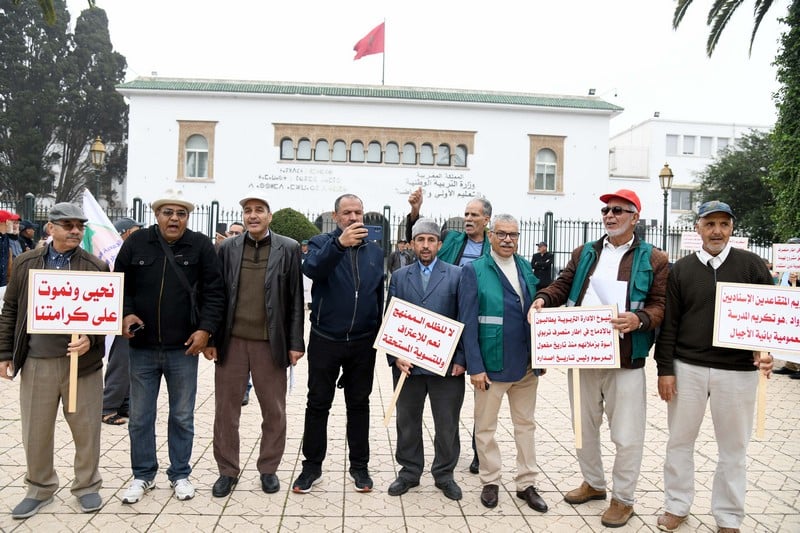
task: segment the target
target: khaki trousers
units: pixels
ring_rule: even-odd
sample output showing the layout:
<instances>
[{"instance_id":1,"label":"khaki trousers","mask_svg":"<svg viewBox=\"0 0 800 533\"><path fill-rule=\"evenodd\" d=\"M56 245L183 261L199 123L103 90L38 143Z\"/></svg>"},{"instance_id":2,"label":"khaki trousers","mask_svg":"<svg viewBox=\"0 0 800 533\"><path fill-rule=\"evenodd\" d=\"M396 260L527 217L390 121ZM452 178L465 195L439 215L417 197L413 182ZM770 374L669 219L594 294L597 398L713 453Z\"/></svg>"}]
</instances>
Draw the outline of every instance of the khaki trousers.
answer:
<instances>
[{"instance_id":1,"label":"khaki trousers","mask_svg":"<svg viewBox=\"0 0 800 533\"><path fill-rule=\"evenodd\" d=\"M63 414L72 434L75 449L74 464L74 479L70 491L77 497L98 492L102 485L99 469L101 418L103 391L102 374L100 370L78 378L77 393L77 408L75 413L68 413L66 407L69 391L69 357L52 358L27 358L21 371L20 398L22 437L27 466L26 481L28 498L46 500L59 489L59 479L54 467L54 434L58 408L61 402Z\"/></svg>"},{"instance_id":2,"label":"khaki trousers","mask_svg":"<svg viewBox=\"0 0 800 533\"><path fill-rule=\"evenodd\" d=\"M474 391L476 449L480 463L479 475L482 485L498 484L501 478L502 460L499 447L495 437L499 410L502 402L503 396L507 395L514 432L514 437L517 453L517 474L514 480L518 491L524 490L530 486L534 486L539 470L536 460L535 443L535 422L534 418L538 384L538 377L529 369L524 377L516 382L505 382L493 381L488 391Z\"/></svg>"}]
</instances>

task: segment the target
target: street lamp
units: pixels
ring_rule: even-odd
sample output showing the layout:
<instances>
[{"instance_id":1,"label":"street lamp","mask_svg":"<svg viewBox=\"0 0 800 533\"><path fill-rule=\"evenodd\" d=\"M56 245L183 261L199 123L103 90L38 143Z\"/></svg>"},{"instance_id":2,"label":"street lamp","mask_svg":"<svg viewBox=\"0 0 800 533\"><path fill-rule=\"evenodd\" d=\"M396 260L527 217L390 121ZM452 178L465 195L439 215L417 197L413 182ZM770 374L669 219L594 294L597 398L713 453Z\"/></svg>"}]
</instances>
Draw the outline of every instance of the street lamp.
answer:
<instances>
[{"instance_id":1,"label":"street lamp","mask_svg":"<svg viewBox=\"0 0 800 533\"><path fill-rule=\"evenodd\" d=\"M668 218L667 220L668 212L668 198L669 192L672 186L672 182L674 175L668 164L666 163L659 173L660 185L663 191L663 206L664 210L663 219L663 241L662 250L667 251L667 234Z\"/></svg>"},{"instance_id":2,"label":"street lamp","mask_svg":"<svg viewBox=\"0 0 800 533\"><path fill-rule=\"evenodd\" d=\"M96 185L95 196L97 200L99 200L100 194L100 176L99 172L103 165L105 160L106 150L100 136L97 136L90 148L91 163L95 169L95 177Z\"/></svg>"}]
</instances>

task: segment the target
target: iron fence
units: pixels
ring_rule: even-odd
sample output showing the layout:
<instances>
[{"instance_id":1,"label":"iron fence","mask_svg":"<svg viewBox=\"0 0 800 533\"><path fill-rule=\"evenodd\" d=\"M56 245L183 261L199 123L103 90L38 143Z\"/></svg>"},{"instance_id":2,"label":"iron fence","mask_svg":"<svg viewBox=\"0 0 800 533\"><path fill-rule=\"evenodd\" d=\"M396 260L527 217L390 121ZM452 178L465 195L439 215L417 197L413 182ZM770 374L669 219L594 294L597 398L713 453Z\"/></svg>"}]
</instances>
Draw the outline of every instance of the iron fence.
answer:
<instances>
[{"instance_id":1,"label":"iron fence","mask_svg":"<svg viewBox=\"0 0 800 533\"><path fill-rule=\"evenodd\" d=\"M556 271L562 269L568 261L572 250L588 241L599 239L606 233L601 220L586 220L556 219L549 211L542 219L520 219L520 235L518 253L529 259L536 250L536 243L543 241L548 243L548 250L554 254ZM232 222L241 222L241 209L237 207L232 209L222 209L217 201L206 205L197 205L189 218L188 228L201 232L213 238L215 231L223 232ZM405 238L406 219L404 215L393 215L388 209L383 212L369 212L365 214L365 224L382 225L384 238L382 243L386 256L390 253L397 241ZM151 209L137 197L130 208L107 208L106 213L112 222L123 217L130 217L148 226L155 223L155 217ZM681 233L695 231L691 225L672 225L667 228L667 251L672 262L692 252L680 248ZM640 223L636 230L639 238L660 247L663 241L663 225ZM331 212L319 213L304 212L305 216L322 232L332 231L336 226ZM464 218L441 215L434 216L427 215L448 229L463 230ZM30 211L22 216L40 225L46 221L49 208L42 206L30 206ZM772 245L758 246L751 244L748 249L768 260L772 260Z\"/></svg>"}]
</instances>

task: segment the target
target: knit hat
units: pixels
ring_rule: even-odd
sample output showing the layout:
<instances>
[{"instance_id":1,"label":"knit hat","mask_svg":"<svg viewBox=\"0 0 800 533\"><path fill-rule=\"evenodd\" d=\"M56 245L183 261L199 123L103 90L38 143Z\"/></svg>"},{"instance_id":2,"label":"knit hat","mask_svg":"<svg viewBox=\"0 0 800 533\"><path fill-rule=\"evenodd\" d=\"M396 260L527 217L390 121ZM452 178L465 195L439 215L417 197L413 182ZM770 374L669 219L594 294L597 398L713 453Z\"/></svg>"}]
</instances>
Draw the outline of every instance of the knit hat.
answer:
<instances>
[{"instance_id":1,"label":"knit hat","mask_svg":"<svg viewBox=\"0 0 800 533\"><path fill-rule=\"evenodd\" d=\"M417 235L424 234L429 234L437 236L437 239L440 235L440 230L439 226L436 221L430 218L419 218L412 228L412 239L416 238Z\"/></svg>"}]
</instances>

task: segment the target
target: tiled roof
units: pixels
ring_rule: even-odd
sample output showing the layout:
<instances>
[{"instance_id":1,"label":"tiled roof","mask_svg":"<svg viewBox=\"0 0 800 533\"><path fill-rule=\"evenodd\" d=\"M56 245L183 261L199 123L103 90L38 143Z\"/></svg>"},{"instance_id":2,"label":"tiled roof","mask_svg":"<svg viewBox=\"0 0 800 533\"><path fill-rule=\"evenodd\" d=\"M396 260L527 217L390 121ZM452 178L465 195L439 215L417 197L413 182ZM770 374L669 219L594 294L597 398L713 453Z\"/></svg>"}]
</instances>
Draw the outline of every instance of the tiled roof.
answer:
<instances>
[{"instance_id":1,"label":"tiled roof","mask_svg":"<svg viewBox=\"0 0 800 533\"><path fill-rule=\"evenodd\" d=\"M173 91L244 94L323 96L428 101L544 107L582 109L599 111L620 112L623 108L595 97L552 95L453 89L358 85L346 85L257 81L181 79L141 77L116 87L124 93L130 94L140 91Z\"/></svg>"}]
</instances>

